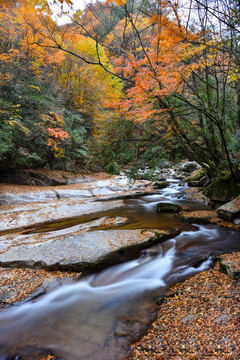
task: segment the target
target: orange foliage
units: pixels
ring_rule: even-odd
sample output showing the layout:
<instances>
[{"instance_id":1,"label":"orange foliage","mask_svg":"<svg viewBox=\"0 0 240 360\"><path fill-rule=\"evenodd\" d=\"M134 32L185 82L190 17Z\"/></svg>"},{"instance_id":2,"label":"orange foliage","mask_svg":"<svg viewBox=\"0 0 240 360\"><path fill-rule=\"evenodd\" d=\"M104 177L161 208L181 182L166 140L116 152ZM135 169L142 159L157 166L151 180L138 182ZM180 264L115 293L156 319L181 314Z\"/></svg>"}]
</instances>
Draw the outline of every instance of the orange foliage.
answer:
<instances>
[{"instance_id":1,"label":"orange foliage","mask_svg":"<svg viewBox=\"0 0 240 360\"><path fill-rule=\"evenodd\" d=\"M190 33L175 20L170 20L167 11L163 14L159 15L153 15L149 18L142 19L139 15L138 20L133 19L126 25L119 23L116 31L119 38L123 38L123 30L124 32L124 38L131 40L131 32L135 33L136 42L125 45L125 54L114 59L116 71L122 74L127 78L130 79L132 84L127 91L127 98L119 104L124 112L126 113L136 121L144 121L148 119L159 119L160 113L163 120L168 118L168 110L166 98L170 95L182 91L184 85L184 81L188 78L193 70L193 62L190 60L203 51L203 47L193 45L193 41L197 39L200 35ZM113 44L117 40L112 34L109 42Z\"/></svg>"}]
</instances>

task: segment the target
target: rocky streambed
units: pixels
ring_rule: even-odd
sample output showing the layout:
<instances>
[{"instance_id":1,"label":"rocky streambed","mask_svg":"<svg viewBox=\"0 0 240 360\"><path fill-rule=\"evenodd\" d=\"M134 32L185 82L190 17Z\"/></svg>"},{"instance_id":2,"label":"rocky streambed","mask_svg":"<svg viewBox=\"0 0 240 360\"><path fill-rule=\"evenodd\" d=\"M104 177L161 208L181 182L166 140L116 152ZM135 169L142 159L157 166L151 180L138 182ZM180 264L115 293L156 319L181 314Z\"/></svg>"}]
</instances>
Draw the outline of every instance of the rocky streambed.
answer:
<instances>
[{"instance_id":1,"label":"rocky streambed","mask_svg":"<svg viewBox=\"0 0 240 360\"><path fill-rule=\"evenodd\" d=\"M213 265L213 259L220 254L240 250L240 235L229 230L225 230L213 225L204 225L190 224L192 220L189 215L198 212L209 214L203 223L218 223L210 215L207 198L189 201L186 195L187 187L185 183L174 179L174 170L165 170L166 187L156 189L156 185L143 179L132 184L124 175L109 177L89 174L77 184L77 176L71 185L48 187L38 187L2 185L0 214L1 220L1 240L0 247L1 299L4 306L18 302L15 308L2 311L0 318L0 342L2 346L2 359L19 356L23 359L41 359L45 356L51 356L63 359L97 359L122 359L126 356L130 342L138 337L155 315L157 308L156 298L164 294L169 286ZM180 216L171 211L157 212L157 204L162 202L181 206ZM97 270L95 275L85 275ZM40 300L27 301L35 298Z\"/></svg>"}]
</instances>

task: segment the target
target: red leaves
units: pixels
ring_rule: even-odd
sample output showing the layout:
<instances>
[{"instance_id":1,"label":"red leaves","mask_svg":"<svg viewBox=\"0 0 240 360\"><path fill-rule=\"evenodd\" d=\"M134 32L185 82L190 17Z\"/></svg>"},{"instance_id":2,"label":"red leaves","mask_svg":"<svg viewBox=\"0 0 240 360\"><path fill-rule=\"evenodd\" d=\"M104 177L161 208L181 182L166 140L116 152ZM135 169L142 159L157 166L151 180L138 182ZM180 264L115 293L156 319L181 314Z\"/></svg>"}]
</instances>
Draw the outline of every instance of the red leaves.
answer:
<instances>
[{"instance_id":1,"label":"red leaves","mask_svg":"<svg viewBox=\"0 0 240 360\"><path fill-rule=\"evenodd\" d=\"M50 136L51 136L56 139L62 140L63 141L69 137L68 133L64 131L60 128L48 128L47 130Z\"/></svg>"}]
</instances>

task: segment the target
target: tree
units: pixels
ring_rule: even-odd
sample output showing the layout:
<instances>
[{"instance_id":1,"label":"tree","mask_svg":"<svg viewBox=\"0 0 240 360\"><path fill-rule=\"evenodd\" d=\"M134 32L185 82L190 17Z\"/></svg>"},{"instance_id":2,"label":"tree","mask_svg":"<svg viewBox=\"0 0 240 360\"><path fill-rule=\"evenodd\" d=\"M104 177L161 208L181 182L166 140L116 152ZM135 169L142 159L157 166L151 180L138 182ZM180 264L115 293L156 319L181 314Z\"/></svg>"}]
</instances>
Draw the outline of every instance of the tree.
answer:
<instances>
[{"instance_id":1,"label":"tree","mask_svg":"<svg viewBox=\"0 0 240 360\"><path fill-rule=\"evenodd\" d=\"M231 151L231 139L238 124L237 109L238 98L234 97L232 87L235 75L238 69L237 59L227 49L229 38L216 31L214 21L209 16L209 6L200 7L197 1L197 13L201 28L188 30L190 22L188 17L187 26L183 25L179 15L179 5L170 1L158 1L158 6L153 7L148 2L148 11L142 9L140 2L133 14L129 9L128 2L123 5L125 12L125 19L118 23L103 45L109 48L109 43L113 48L111 52L116 74L127 81L126 91L128 97L119 104L125 112L125 116L131 117L139 121L155 119L163 128L167 129L166 137L176 137L187 150L189 154L205 167L210 176L216 175L218 171L227 167L233 176L238 170L234 163L234 155ZM221 20L217 30L223 24L229 24L229 19L222 20L219 14L224 15L223 11L216 16ZM99 43L98 37L95 43ZM232 106L228 107L229 102Z\"/></svg>"}]
</instances>

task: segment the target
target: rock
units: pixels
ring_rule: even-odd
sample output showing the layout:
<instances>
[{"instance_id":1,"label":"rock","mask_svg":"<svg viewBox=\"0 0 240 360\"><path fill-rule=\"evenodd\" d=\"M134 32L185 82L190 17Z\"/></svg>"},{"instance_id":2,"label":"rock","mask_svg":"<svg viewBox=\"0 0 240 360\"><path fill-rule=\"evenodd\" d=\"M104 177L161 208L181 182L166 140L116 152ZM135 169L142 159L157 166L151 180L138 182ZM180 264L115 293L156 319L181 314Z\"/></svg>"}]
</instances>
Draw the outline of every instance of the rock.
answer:
<instances>
[{"instance_id":1,"label":"rock","mask_svg":"<svg viewBox=\"0 0 240 360\"><path fill-rule=\"evenodd\" d=\"M168 170L171 166L171 163L169 161L165 161L158 167L163 168L168 168Z\"/></svg>"},{"instance_id":2,"label":"rock","mask_svg":"<svg viewBox=\"0 0 240 360\"><path fill-rule=\"evenodd\" d=\"M137 174L137 179L140 180L150 180L152 178L153 174L152 172L148 172L140 170Z\"/></svg>"},{"instance_id":3,"label":"rock","mask_svg":"<svg viewBox=\"0 0 240 360\"><path fill-rule=\"evenodd\" d=\"M211 201L215 202L224 203L228 202L236 198L240 193L240 188L236 179L229 179L227 180L213 180L211 184L207 188L203 190L204 195L208 197Z\"/></svg>"},{"instance_id":4,"label":"rock","mask_svg":"<svg viewBox=\"0 0 240 360\"><path fill-rule=\"evenodd\" d=\"M233 221L231 220L239 215L240 215L240 195L232 201L229 202L223 205L216 210L217 215L222 218L228 221ZM238 223L237 224L238 226Z\"/></svg>"},{"instance_id":5,"label":"rock","mask_svg":"<svg viewBox=\"0 0 240 360\"><path fill-rule=\"evenodd\" d=\"M199 201L206 204L207 206L210 202L209 199L204 195L203 194L198 188L194 187L190 187L184 191L184 194L186 194L187 198L191 200L198 201Z\"/></svg>"},{"instance_id":6,"label":"rock","mask_svg":"<svg viewBox=\"0 0 240 360\"><path fill-rule=\"evenodd\" d=\"M188 184L188 186L197 187L203 187L209 185L209 181L208 177L205 172L201 167L200 169L196 170L189 176L188 176L186 180Z\"/></svg>"},{"instance_id":7,"label":"rock","mask_svg":"<svg viewBox=\"0 0 240 360\"><path fill-rule=\"evenodd\" d=\"M57 196L58 199L66 199L83 198L88 197L86 198L93 196L93 194L91 190L83 189L56 189L55 192Z\"/></svg>"},{"instance_id":8,"label":"rock","mask_svg":"<svg viewBox=\"0 0 240 360\"><path fill-rule=\"evenodd\" d=\"M223 323L227 322L230 318L230 316L225 314L223 314L219 316L214 319L214 322L218 324L222 323L223 321Z\"/></svg>"},{"instance_id":9,"label":"rock","mask_svg":"<svg viewBox=\"0 0 240 360\"><path fill-rule=\"evenodd\" d=\"M192 172L201 168L201 167L198 163L194 161L190 162L191 161L185 161L184 163L180 165L179 170L184 172L188 172L188 173Z\"/></svg>"},{"instance_id":10,"label":"rock","mask_svg":"<svg viewBox=\"0 0 240 360\"><path fill-rule=\"evenodd\" d=\"M111 196L106 196L96 199L96 201L104 202L109 201L118 200L133 199L138 198L144 196L153 195L157 193L154 191L129 191L129 192L117 194L115 196L115 194Z\"/></svg>"},{"instance_id":11,"label":"rock","mask_svg":"<svg viewBox=\"0 0 240 360\"><path fill-rule=\"evenodd\" d=\"M196 210L198 211L194 211L188 212L189 211L184 211L180 216L183 221L186 221L191 223L202 224L207 224L211 223L211 220L213 220L215 216L215 212L214 211L204 210Z\"/></svg>"},{"instance_id":12,"label":"rock","mask_svg":"<svg viewBox=\"0 0 240 360\"><path fill-rule=\"evenodd\" d=\"M51 190L47 190L49 191L34 192L28 191L30 192L26 192L20 193L22 192L14 193L10 193L8 192L0 194L0 205L5 205L20 204L32 202L38 201L36 202L43 202L47 200L57 199L57 193Z\"/></svg>"},{"instance_id":13,"label":"rock","mask_svg":"<svg viewBox=\"0 0 240 360\"><path fill-rule=\"evenodd\" d=\"M114 191L113 191L106 187L98 187L100 188L96 188L92 190L93 197L94 196L101 196L114 194Z\"/></svg>"},{"instance_id":14,"label":"rock","mask_svg":"<svg viewBox=\"0 0 240 360\"><path fill-rule=\"evenodd\" d=\"M169 184L165 181L160 181L162 182L156 182L153 184L153 188L160 189L166 188L168 185Z\"/></svg>"},{"instance_id":15,"label":"rock","mask_svg":"<svg viewBox=\"0 0 240 360\"><path fill-rule=\"evenodd\" d=\"M162 168L161 171L161 173L166 174L168 174L170 172L168 168Z\"/></svg>"},{"instance_id":16,"label":"rock","mask_svg":"<svg viewBox=\"0 0 240 360\"><path fill-rule=\"evenodd\" d=\"M182 322L180 323L186 324L188 322L192 322L196 320L196 316L191 314L187 314L189 315L182 317L180 321Z\"/></svg>"},{"instance_id":17,"label":"rock","mask_svg":"<svg viewBox=\"0 0 240 360\"><path fill-rule=\"evenodd\" d=\"M0 254L0 266L5 267L15 267L42 268L50 270L72 270L76 271L95 270L119 261L124 260L125 250L135 245L148 246L151 242L150 238L155 234L149 231L142 234L141 230L109 230L107 231L94 231L71 235L64 236L38 242L25 244L24 242L20 245L16 244Z\"/></svg>"},{"instance_id":18,"label":"rock","mask_svg":"<svg viewBox=\"0 0 240 360\"><path fill-rule=\"evenodd\" d=\"M225 254L218 257L217 257L216 261L219 263L219 271L222 273L227 275L234 280L239 280L240 272L240 263L239 256L233 253L234 254Z\"/></svg>"},{"instance_id":19,"label":"rock","mask_svg":"<svg viewBox=\"0 0 240 360\"><path fill-rule=\"evenodd\" d=\"M93 180L89 177L85 176L82 176L78 177L80 176L77 177L68 179L67 181L67 185L72 185L76 184L85 183Z\"/></svg>"},{"instance_id":20,"label":"rock","mask_svg":"<svg viewBox=\"0 0 240 360\"><path fill-rule=\"evenodd\" d=\"M61 180L53 176L54 172L51 173L51 171L45 172L40 171L36 170L37 171L31 170L25 170L25 173L29 176L34 179L35 183L35 185L41 185L36 182L36 179L40 180L42 184L42 186L56 186L65 185L67 184L67 180L65 179L61 179Z\"/></svg>"},{"instance_id":21,"label":"rock","mask_svg":"<svg viewBox=\"0 0 240 360\"><path fill-rule=\"evenodd\" d=\"M35 225L40 225L46 223L54 222L62 220L67 221L67 219L79 217L87 214L88 217L91 214L98 213L117 208L123 206L123 201L119 200L104 202L96 202L92 201L86 202L78 200L63 199L61 200L50 201L46 203L38 203L15 205L10 206L6 209L0 209L0 231L5 231L27 227Z\"/></svg>"},{"instance_id":22,"label":"rock","mask_svg":"<svg viewBox=\"0 0 240 360\"><path fill-rule=\"evenodd\" d=\"M169 203L158 203L157 206L157 212L166 212L177 213L181 211L181 206L175 204Z\"/></svg>"},{"instance_id":23,"label":"rock","mask_svg":"<svg viewBox=\"0 0 240 360\"><path fill-rule=\"evenodd\" d=\"M240 225L240 218L237 218L233 220L234 224L236 225Z\"/></svg>"},{"instance_id":24,"label":"rock","mask_svg":"<svg viewBox=\"0 0 240 360\"><path fill-rule=\"evenodd\" d=\"M18 173L20 174L10 174L2 175L0 178L0 182L8 184L26 185L31 186L39 185L40 186L44 186L45 184L40 180L35 179L30 176L30 175L22 173Z\"/></svg>"}]
</instances>

